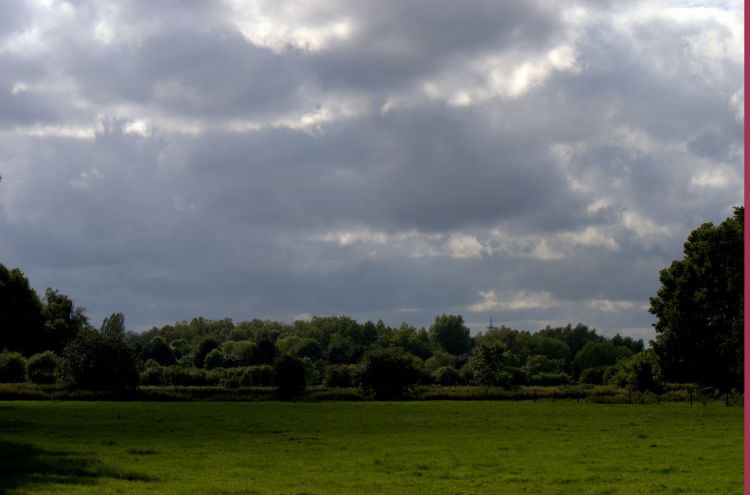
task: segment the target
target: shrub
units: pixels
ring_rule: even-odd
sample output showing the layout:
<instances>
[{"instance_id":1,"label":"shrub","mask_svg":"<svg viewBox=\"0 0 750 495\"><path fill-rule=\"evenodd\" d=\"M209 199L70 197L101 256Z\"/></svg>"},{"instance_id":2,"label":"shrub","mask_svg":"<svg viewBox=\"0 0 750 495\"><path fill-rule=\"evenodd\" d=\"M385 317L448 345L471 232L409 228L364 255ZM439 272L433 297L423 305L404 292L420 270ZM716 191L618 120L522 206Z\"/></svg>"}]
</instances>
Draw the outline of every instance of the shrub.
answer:
<instances>
[{"instance_id":1,"label":"shrub","mask_svg":"<svg viewBox=\"0 0 750 495\"><path fill-rule=\"evenodd\" d=\"M429 371L434 372L442 368L447 367L455 367L456 359L445 351L441 349L439 349L434 352L432 356L428 358L425 362L425 366Z\"/></svg>"},{"instance_id":2,"label":"shrub","mask_svg":"<svg viewBox=\"0 0 750 495\"><path fill-rule=\"evenodd\" d=\"M421 360L415 356L400 350L391 348L375 350L367 354L363 360L359 376L361 389L366 393L371 394L378 400L397 399L403 396L406 391L418 383L422 374L420 368Z\"/></svg>"},{"instance_id":3,"label":"shrub","mask_svg":"<svg viewBox=\"0 0 750 495\"><path fill-rule=\"evenodd\" d=\"M546 372L540 372L529 377L529 383L533 385L546 386L556 386L568 384L570 380L568 375L564 373Z\"/></svg>"},{"instance_id":4,"label":"shrub","mask_svg":"<svg viewBox=\"0 0 750 495\"><path fill-rule=\"evenodd\" d=\"M271 386L274 380L273 369L270 365L259 365L257 366L249 366L244 368L240 378L240 386L244 387L257 386Z\"/></svg>"},{"instance_id":5,"label":"shrub","mask_svg":"<svg viewBox=\"0 0 750 495\"><path fill-rule=\"evenodd\" d=\"M334 388L347 388L353 386L353 379L350 365L330 365L325 368L324 386Z\"/></svg>"},{"instance_id":6,"label":"shrub","mask_svg":"<svg viewBox=\"0 0 750 495\"><path fill-rule=\"evenodd\" d=\"M146 348L146 356L162 365L170 365L175 363L175 357L172 350L163 337L156 335L158 336L153 337Z\"/></svg>"},{"instance_id":7,"label":"shrub","mask_svg":"<svg viewBox=\"0 0 750 495\"><path fill-rule=\"evenodd\" d=\"M433 372L432 376L435 382L440 385L447 386L455 386L463 383L462 377L457 369L450 367L446 366L440 368Z\"/></svg>"},{"instance_id":8,"label":"shrub","mask_svg":"<svg viewBox=\"0 0 750 495\"><path fill-rule=\"evenodd\" d=\"M277 387L276 392L276 397L283 400L289 400L294 397L301 395L305 391L306 385L306 378L305 367L300 359L289 355L283 355L274 362L273 370L275 382Z\"/></svg>"},{"instance_id":9,"label":"shrub","mask_svg":"<svg viewBox=\"0 0 750 495\"><path fill-rule=\"evenodd\" d=\"M55 373L58 363L58 358L53 351L45 351L45 352L33 355L27 360L27 369L29 377L32 382L39 384L49 384L55 382Z\"/></svg>"},{"instance_id":10,"label":"shrub","mask_svg":"<svg viewBox=\"0 0 750 495\"><path fill-rule=\"evenodd\" d=\"M224 354L218 348L214 348L209 352L205 355L203 366L206 370L211 370L222 367L224 362Z\"/></svg>"},{"instance_id":11,"label":"shrub","mask_svg":"<svg viewBox=\"0 0 750 495\"><path fill-rule=\"evenodd\" d=\"M206 356L213 350L218 348L219 346L218 342L214 339L210 337L207 337L200 341L197 347L193 357L195 366L199 368L203 367Z\"/></svg>"},{"instance_id":12,"label":"shrub","mask_svg":"<svg viewBox=\"0 0 750 495\"><path fill-rule=\"evenodd\" d=\"M580 383L585 383L599 385L603 384L603 378L606 367L596 367L594 368L588 368L583 370L580 375L579 380Z\"/></svg>"},{"instance_id":13,"label":"shrub","mask_svg":"<svg viewBox=\"0 0 750 495\"><path fill-rule=\"evenodd\" d=\"M0 356L0 383L15 383L24 382L26 377L26 361L22 354L15 352L10 352L6 350Z\"/></svg>"},{"instance_id":14,"label":"shrub","mask_svg":"<svg viewBox=\"0 0 750 495\"><path fill-rule=\"evenodd\" d=\"M156 366L148 366L148 361L147 363L145 371L141 372L139 376L139 380L141 385L149 386L168 385L164 368L160 366L156 362Z\"/></svg>"},{"instance_id":15,"label":"shrub","mask_svg":"<svg viewBox=\"0 0 750 495\"><path fill-rule=\"evenodd\" d=\"M607 383L643 392L649 391L654 392L660 392L664 389L661 369L656 353L651 349L641 352L630 357L622 359L614 366L607 370L605 374L605 383Z\"/></svg>"},{"instance_id":16,"label":"shrub","mask_svg":"<svg viewBox=\"0 0 750 495\"><path fill-rule=\"evenodd\" d=\"M135 359L131 350L123 340L117 336L105 335L93 330L82 330L76 336L65 348L63 355L62 378L67 384L74 388L90 390L120 390L132 388L137 385L139 377L137 371Z\"/></svg>"}]
</instances>

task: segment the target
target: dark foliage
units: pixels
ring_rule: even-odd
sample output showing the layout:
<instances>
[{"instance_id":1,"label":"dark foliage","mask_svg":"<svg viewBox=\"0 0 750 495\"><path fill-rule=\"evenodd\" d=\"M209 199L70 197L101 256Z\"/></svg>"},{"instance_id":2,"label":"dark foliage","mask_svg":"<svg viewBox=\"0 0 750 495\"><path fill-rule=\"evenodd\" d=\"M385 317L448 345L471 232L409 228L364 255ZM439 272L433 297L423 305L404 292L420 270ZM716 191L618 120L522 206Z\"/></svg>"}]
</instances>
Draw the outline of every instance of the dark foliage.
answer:
<instances>
[{"instance_id":1,"label":"dark foliage","mask_svg":"<svg viewBox=\"0 0 750 495\"><path fill-rule=\"evenodd\" d=\"M17 383L24 382L26 377L26 361L22 354L15 352L10 352L6 351L0 354L0 383Z\"/></svg>"},{"instance_id":2,"label":"dark foliage","mask_svg":"<svg viewBox=\"0 0 750 495\"><path fill-rule=\"evenodd\" d=\"M63 353L63 365L61 374L64 382L74 388L90 390L111 390L116 391L129 389L135 387L138 383L138 375L134 356L132 351L122 339L111 335L104 335L99 332L91 330L83 330L67 345Z\"/></svg>"},{"instance_id":3,"label":"dark foliage","mask_svg":"<svg viewBox=\"0 0 750 495\"><path fill-rule=\"evenodd\" d=\"M430 328L430 337L441 346L444 350L453 355L459 355L468 352L471 342L469 329L465 326L461 315L444 315L437 316Z\"/></svg>"},{"instance_id":4,"label":"dark foliage","mask_svg":"<svg viewBox=\"0 0 750 495\"><path fill-rule=\"evenodd\" d=\"M289 400L304 393L306 386L306 382L305 367L300 359L289 355L281 355L273 364L274 380L276 384L276 397L282 400Z\"/></svg>"},{"instance_id":5,"label":"dark foliage","mask_svg":"<svg viewBox=\"0 0 750 495\"><path fill-rule=\"evenodd\" d=\"M42 305L36 293L31 287L28 280L18 268L8 270L4 265L0 264L0 349L6 349L20 352L27 355L44 350L43 334L44 322L42 311Z\"/></svg>"},{"instance_id":6,"label":"dark foliage","mask_svg":"<svg viewBox=\"0 0 750 495\"><path fill-rule=\"evenodd\" d=\"M58 363L58 357L51 351L45 351L45 352L33 355L27 360L27 369L28 375L31 381L38 384L47 384L55 382L55 373Z\"/></svg>"},{"instance_id":7,"label":"dark foliage","mask_svg":"<svg viewBox=\"0 0 750 495\"><path fill-rule=\"evenodd\" d=\"M194 354L194 363L196 367L201 368L204 366L206 356L213 350L218 348L219 344L214 338L210 337L204 337L199 343Z\"/></svg>"},{"instance_id":8,"label":"dark foliage","mask_svg":"<svg viewBox=\"0 0 750 495\"><path fill-rule=\"evenodd\" d=\"M360 385L364 392L373 395L377 400L397 399L402 397L406 391L419 382L422 376L420 369L419 360L416 356L406 353L398 349L380 349L372 351L366 355L363 360L359 377Z\"/></svg>"},{"instance_id":9,"label":"dark foliage","mask_svg":"<svg viewBox=\"0 0 750 495\"><path fill-rule=\"evenodd\" d=\"M744 207L735 208L735 214L717 226L706 222L691 233L684 245L684 259L671 262L671 266L660 272L661 287L655 297L651 298L650 312L657 316L655 349L660 359L666 379L673 381L693 382L727 389L741 387L743 372L743 315Z\"/></svg>"}]
</instances>

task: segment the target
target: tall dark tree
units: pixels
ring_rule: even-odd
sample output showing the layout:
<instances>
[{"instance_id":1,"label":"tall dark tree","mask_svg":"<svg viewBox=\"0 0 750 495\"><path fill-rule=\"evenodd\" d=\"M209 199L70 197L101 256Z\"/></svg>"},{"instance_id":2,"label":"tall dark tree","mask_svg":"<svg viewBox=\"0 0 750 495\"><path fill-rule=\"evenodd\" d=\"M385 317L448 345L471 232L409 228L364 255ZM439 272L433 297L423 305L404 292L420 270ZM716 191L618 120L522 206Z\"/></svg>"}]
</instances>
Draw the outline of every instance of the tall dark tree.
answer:
<instances>
[{"instance_id":1,"label":"tall dark tree","mask_svg":"<svg viewBox=\"0 0 750 495\"><path fill-rule=\"evenodd\" d=\"M100 328L101 333L118 337L123 337L125 333L125 318L123 313L114 313L108 317L105 317Z\"/></svg>"},{"instance_id":2,"label":"tall dark tree","mask_svg":"<svg viewBox=\"0 0 750 495\"><path fill-rule=\"evenodd\" d=\"M43 340L44 319L42 313L42 305L36 293L30 285L28 280L18 268L9 270L0 263L0 351L7 349L29 355L46 349Z\"/></svg>"},{"instance_id":3,"label":"tall dark tree","mask_svg":"<svg viewBox=\"0 0 750 495\"><path fill-rule=\"evenodd\" d=\"M469 329L465 326L461 315L444 315L437 316L430 328L430 337L445 350L453 355L459 355L468 352L471 342Z\"/></svg>"},{"instance_id":4,"label":"tall dark tree","mask_svg":"<svg viewBox=\"0 0 750 495\"><path fill-rule=\"evenodd\" d=\"M131 349L121 338L88 329L80 331L66 346L63 355L63 365L61 373L63 380L71 387L90 390L111 390L118 391L132 388L137 385L138 379L135 358Z\"/></svg>"},{"instance_id":5,"label":"tall dark tree","mask_svg":"<svg viewBox=\"0 0 750 495\"><path fill-rule=\"evenodd\" d=\"M717 226L706 222L692 232L684 245L684 259L671 262L671 266L660 272L661 287L655 297L651 298L650 312L657 316L655 349L661 361L665 378L671 381L685 381L726 388L741 387L743 372L743 240L744 207L737 207L733 215Z\"/></svg>"},{"instance_id":6,"label":"tall dark tree","mask_svg":"<svg viewBox=\"0 0 750 495\"><path fill-rule=\"evenodd\" d=\"M45 349L50 349L57 353L61 353L63 349L81 330L91 329L83 307L76 306L70 297L54 289L46 288L43 308Z\"/></svg>"}]
</instances>

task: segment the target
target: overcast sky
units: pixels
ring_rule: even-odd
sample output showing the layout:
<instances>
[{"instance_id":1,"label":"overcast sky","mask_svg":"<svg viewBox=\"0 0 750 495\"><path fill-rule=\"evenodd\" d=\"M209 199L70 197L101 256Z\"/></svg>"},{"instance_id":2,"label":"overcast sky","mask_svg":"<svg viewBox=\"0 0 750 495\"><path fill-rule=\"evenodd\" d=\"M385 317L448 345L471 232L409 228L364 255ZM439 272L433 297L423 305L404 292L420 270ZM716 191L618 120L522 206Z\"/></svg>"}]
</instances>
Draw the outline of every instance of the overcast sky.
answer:
<instances>
[{"instance_id":1,"label":"overcast sky","mask_svg":"<svg viewBox=\"0 0 750 495\"><path fill-rule=\"evenodd\" d=\"M112 312L125 312L127 327L138 330L194 317L293 321L315 315L339 315L423 326L442 313L460 313L475 332L490 320L523 330L583 321L603 334L653 338L647 300L657 292L659 271L680 256L686 235L704 221L721 222L742 202L743 14L741 1L336 1L29 1L0 2L0 264L21 268L38 292L57 287L87 309L94 324Z\"/></svg>"}]
</instances>

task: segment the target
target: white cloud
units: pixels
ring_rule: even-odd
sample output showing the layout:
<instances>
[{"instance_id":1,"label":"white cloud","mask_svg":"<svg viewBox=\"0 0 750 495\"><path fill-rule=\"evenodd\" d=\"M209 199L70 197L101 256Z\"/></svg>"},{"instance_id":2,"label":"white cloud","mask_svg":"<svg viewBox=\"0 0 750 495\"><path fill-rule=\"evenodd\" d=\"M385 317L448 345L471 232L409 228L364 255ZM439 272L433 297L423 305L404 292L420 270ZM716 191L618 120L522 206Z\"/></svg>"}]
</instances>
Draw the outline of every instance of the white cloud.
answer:
<instances>
[{"instance_id":1,"label":"white cloud","mask_svg":"<svg viewBox=\"0 0 750 495\"><path fill-rule=\"evenodd\" d=\"M636 237L646 245L660 244L672 237L678 228L676 224L664 225L660 225L636 212L631 210L627 210L622 213L621 217L624 227L634 233Z\"/></svg>"},{"instance_id":2,"label":"white cloud","mask_svg":"<svg viewBox=\"0 0 750 495\"><path fill-rule=\"evenodd\" d=\"M138 119L140 120L135 120L126 122L122 127L123 133L127 134L131 134L138 135L142 137L149 137L152 131L152 126L145 120Z\"/></svg>"},{"instance_id":3,"label":"white cloud","mask_svg":"<svg viewBox=\"0 0 750 495\"><path fill-rule=\"evenodd\" d=\"M605 232L601 228L590 226L580 231L560 234L560 238L564 241L574 245L593 246L601 246L613 251L617 250L621 247L619 245L612 235Z\"/></svg>"},{"instance_id":4,"label":"white cloud","mask_svg":"<svg viewBox=\"0 0 750 495\"><path fill-rule=\"evenodd\" d=\"M93 185L96 181L101 180L102 176L98 169L95 167L88 171L82 171L78 176L70 178L68 182L74 190L89 190Z\"/></svg>"},{"instance_id":5,"label":"white cloud","mask_svg":"<svg viewBox=\"0 0 750 495\"><path fill-rule=\"evenodd\" d=\"M598 311L609 313L617 313L635 308L636 306L633 302L625 300L594 299L589 303L590 307Z\"/></svg>"},{"instance_id":6,"label":"white cloud","mask_svg":"<svg viewBox=\"0 0 750 495\"><path fill-rule=\"evenodd\" d=\"M690 186L699 189L724 189L732 184L728 171L717 168L715 169L707 170L699 173L690 179Z\"/></svg>"},{"instance_id":7,"label":"white cloud","mask_svg":"<svg viewBox=\"0 0 750 495\"><path fill-rule=\"evenodd\" d=\"M484 246L479 241L475 236L460 234L453 234L449 240L447 246L450 253L454 258L480 258L486 250Z\"/></svg>"},{"instance_id":8,"label":"white cloud","mask_svg":"<svg viewBox=\"0 0 750 495\"><path fill-rule=\"evenodd\" d=\"M513 292L509 291L497 292L493 290L487 291L479 291L481 298L480 302L467 306L467 310L473 312L479 312L495 310L514 310L545 309L557 306L559 303L553 299L550 293L545 291L540 292L522 291Z\"/></svg>"}]
</instances>

